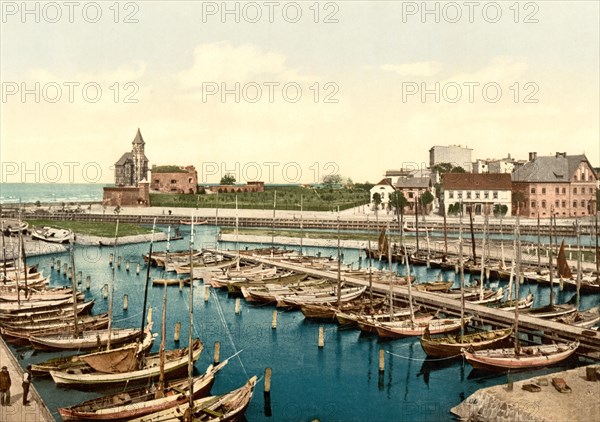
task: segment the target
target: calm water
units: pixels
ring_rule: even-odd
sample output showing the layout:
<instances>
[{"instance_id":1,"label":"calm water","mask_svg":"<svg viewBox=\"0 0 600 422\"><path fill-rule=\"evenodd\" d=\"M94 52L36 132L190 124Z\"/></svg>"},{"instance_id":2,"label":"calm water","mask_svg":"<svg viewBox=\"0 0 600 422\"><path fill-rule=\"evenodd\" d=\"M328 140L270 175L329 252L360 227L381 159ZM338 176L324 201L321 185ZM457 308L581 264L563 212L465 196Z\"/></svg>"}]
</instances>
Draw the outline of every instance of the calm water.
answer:
<instances>
[{"instance_id":1,"label":"calm water","mask_svg":"<svg viewBox=\"0 0 600 422\"><path fill-rule=\"evenodd\" d=\"M71 203L95 201L101 201L102 199L104 184L87 183L2 183L0 190L0 204L34 203L39 200L42 203Z\"/></svg>"},{"instance_id":2,"label":"calm water","mask_svg":"<svg viewBox=\"0 0 600 422\"><path fill-rule=\"evenodd\" d=\"M358 330L338 328L336 324L325 324L325 348L317 349L318 323L307 322L300 311L278 311L278 329L271 330L272 306L251 306L242 300L242 315L234 315L234 301L224 292L212 291L209 302L203 302L203 283L196 282L194 292L194 334L202 339L205 349L195 366L196 372L204 371L212 361L214 341L221 341L221 360L243 349L239 359L232 360L218 375L212 391L216 394L226 392L243 384L248 377L255 374L262 376L266 367L273 368L271 403L272 417L265 416L263 386L259 383L246 416L249 421L307 421L317 417L322 421L451 421L450 409L479 388L506 382L507 376L478 373L461 360L427 361L417 338L381 342L376 336L361 335ZM139 276L135 274L135 265L148 250L147 243L119 248L118 254L123 256L123 267L116 271L114 314L116 327L140 326L145 276L144 266ZM76 252L76 268L92 278L92 286L85 296L97 299L93 310L95 314L108 311L108 301L102 298L101 288L111 279L108 257L113 248L77 247ZM189 291L187 287L181 293L176 286L167 289L167 348L186 347L189 331ZM35 385L57 419L56 407L71 405L99 395L95 393L56 388L51 379L34 379ZM159 333L163 287L149 287L148 302L153 308L154 331ZM43 361L58 354L34 352L26 347L14 350L24 368L28 363ZM69 285L68 279L49 269L50 256L29 259L50 275L52 286ZM523 297L531 290L535 296L535 306L548 303L548 289L526 284L520 289ZM195 246L210 245L214 240L215 228L203 226ZM378 371L378 353L381 348L387 351L385 373L380 377ZM359 251L346 249L343 253L345 262L358 264ZM181 341L178 346L172 339L176 321L182 322ZM335 249L305 248L305 253L335 255ZM420 268L416 271L421 277L436 278L438 271ZM583 308L598 304L598 297L588 295L582 299ZM171 250L188 248L188 239L173 242ZM513 375L517 379L551 372L545 370ZM559 301L566 301L573 295L572 291L558 292ZM129 295L129 311L122 311L123 294ZM131 272L125 272L124 259L131 259ZM150 276L162 276L161 271L153 268ZM444 279L454 279L454 273L444 272ZM160 336L155 341L152 352L158 351ZM156 250L165 249L166 243L154 244ZM65 263L67 255L53 255ZM221 244L226 248L234 248L234 244Z\"/></svg>"}]
</instances>

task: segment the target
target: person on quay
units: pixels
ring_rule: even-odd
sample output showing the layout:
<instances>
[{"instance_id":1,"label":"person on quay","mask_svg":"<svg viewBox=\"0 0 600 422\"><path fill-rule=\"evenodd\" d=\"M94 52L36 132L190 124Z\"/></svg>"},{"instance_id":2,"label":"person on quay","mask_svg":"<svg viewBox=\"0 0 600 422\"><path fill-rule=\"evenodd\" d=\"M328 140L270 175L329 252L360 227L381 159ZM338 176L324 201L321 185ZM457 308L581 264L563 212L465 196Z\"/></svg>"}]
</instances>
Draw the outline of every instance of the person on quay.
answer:
<instances>
[{"instance_id":1,"label":"person on quay","mask_svg":"<svg viewBox=\"0 0 600 422\"><path fill-rule=\"evenodd\" d=\"M29 389L32 377L31 366L31 365L26 366L26 370L23 375L23 380L22 384L23 392L23 404L24 406L28 406L30 402L29 403L28 397Z\"/></svg>"},{"instance_id":2,"label":"person on quay","mask_svg":"<svg viewBox=\"0 0 600 422\"><path fill-rule=\"evenodd\" d=\"M10 406L10 394L11 380L10 375L6 366L2 366L0 373L0 401L2 406Z\"/></svg>"}]
</instances>

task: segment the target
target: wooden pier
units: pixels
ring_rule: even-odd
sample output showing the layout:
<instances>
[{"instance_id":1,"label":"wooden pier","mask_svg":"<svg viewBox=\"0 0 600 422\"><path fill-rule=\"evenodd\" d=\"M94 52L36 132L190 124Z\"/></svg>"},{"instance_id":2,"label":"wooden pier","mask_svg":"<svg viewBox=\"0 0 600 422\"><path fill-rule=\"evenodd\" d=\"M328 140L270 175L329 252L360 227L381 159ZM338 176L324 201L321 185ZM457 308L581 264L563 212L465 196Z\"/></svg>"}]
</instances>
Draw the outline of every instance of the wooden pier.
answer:
<instances>
[{"instance_id":1,"label":"wooden pier","mask_svg":"<svg viewBox=\"0 0 600 422\"><path fill-rule=\"evenodd\" d=\"M562 341L566 342L579 340L581 345L577 354L596 360L600 360L600 331L586 329L520 314L519 319L519 330L522 334L526 334L528 340L534 342L537 337L540 341ZM465 302L465 315L471 314L475 316L474 321L500 327L511 327L514 322L514 311L505 311L476 304ZM460 315L461 309L460 301L438 294L426 292L420 292L413 289L411 293L413 298L413 302L426 308L437 310L441 310L447 314ZM337 280L337 272L306 268L300 265L257 257L243 255L242 260L270 265L300 273L305 273L311 276ZM405 302L408 300L408 288L404 286L393 286L393 290L397 300ZM390 288L389 284L372 282L373 291L380 295L385 295L389 293ZM346 283L368 287L368 281L353 277L342 275L341 280ZM212 250L213 253L218 253L232 257L238 256L235 252L221 251Z\"/></svg>"}]
</instances>

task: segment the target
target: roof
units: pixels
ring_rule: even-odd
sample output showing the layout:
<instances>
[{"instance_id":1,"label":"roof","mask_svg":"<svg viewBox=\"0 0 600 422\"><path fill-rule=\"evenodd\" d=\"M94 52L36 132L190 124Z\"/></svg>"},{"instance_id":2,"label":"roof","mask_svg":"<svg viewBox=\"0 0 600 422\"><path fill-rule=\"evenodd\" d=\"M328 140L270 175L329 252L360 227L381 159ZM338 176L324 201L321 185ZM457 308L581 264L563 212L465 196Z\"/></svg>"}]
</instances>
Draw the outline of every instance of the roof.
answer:
<instances>
[{"instance_id":1,"label":"roof","mask_svg":"<svg viewBox=\"0 0 600 422\"><path fill-rule=\"evenodd\" d=\"M576 170L582 162L586 162L591 167L585 155L560 155L556 156L538 156L532 161L526 163L514 171L511 179L515 182L569 182Z\"/></svg>"},{"instance_id":2,"label":"roof","mask_svg":"<svg viewBox=\"0 0 600 422\"><path fill-rule=\"evenodd\" d=\"M374 186L386 185L391 187L394 188L394 187L391 181L391 178L384 178Z\"/></svg>"},{"instance_id":3,"label":"roof","mask_svg":"<svg viewBox=\"0 0 600 422\"><path fill-rule=\"evenodd\" d=\"M115 164L115 165L120 166L124 165L127 161L133 161L133 157L132 152L125 152L121 157Z\"/></svg>"},{"instance_id":4,"label":"roof","mask_svg":"<svg viewBox=\"0 0 600 422\"><path fill-rule=\"evenodd\" d=\"M145 143L142 136L139 127L138 129L136 135L133 141L132 140L132 144L138 144L145 145Z\"/></svg>"},{"instance_id":5,"label":"roof","mask_svg":"<svg viewBox=\"0 0 600 422\"><path fill-rule=\"evenodd\" d=\"M395 185L396 187L401 189L404 188L411 188L426 189L430 187L430 177L399 177Z\"/></svg>"},{"instance_id":6,"label":"roof","mask_svg":"<svg viewBox=\"0 0 600 422\"><path fill-rule=\"evenodd\" d=\"M512 187L511 174L505 173L495 173L491 174L485 173L446 173L442 175L442 185L444 189L469 190L477 189L486 190L511 190Z\"/></svg>"}]
</instances>

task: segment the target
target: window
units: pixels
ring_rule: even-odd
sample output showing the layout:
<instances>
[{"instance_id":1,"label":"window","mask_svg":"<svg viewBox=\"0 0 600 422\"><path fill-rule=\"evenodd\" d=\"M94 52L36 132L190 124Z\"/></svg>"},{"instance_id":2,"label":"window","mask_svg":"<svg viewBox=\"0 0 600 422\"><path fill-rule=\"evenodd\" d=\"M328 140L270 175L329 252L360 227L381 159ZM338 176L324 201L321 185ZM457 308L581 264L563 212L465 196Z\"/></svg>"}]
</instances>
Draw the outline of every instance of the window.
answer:
<instances>
[{"instance_id":1,"label":"window","mask_svg":"<svg viewBox=\"0 0 600 422\"><path fill-rule=\"evenodd\" d=\"M535 208L536 206L536 201L531 201L531 208Z\"/></svg>"},{"instance_id":2,"label":"window","mask_svg":"<svg viewBox=\"0 0 600 422\"><path fill-rule=\"evenodd\" d=\"M577 201L573 201L573 208L576 208L577 206Z\"/></svg>"},{"instance_id":3,"label":"window","mask_svg":"<svg viewBox=\"0 0 600 422\"><path fill-rule=\"evenodd\" d=\"M586 206L585 200L582 200L581 203L581 207L583 208L587 207Z\"/></svg>"},{"instance_id":4,"label":"window","mask_svg":"<svg viewBox=\"0 0 600 422\"><path fill-rule=\"evenodd\" d=\"M562 189L562 194L566 194L566 189L564 186Z\"/></svg>"},{"instance_id":5,"label":"window","mask_svg":"<svg viewBox=\"0 0 600 422\"><path fill-rule=\"evenodd\" d=\"M562 202L561 205L562 203L562 208L566 208L566 201L562 201Z\"/></svg>"},{"instance_id":6,"label":"window","mask_svg":"<svg viewBox=\"0 0 600 422\"><path fill-rule=\"evenodd\" d=\"M575 188L577 187L573 188L573 194L577 194L577 188Z\"/></svg>"},{"instance_id":7,"label":"window","mask_svg":"<svg viewBox=\"0 0 600 422\"><path fill-rule=\"evenodd\" d=\"M462 192L458 192L458 199L462 199L463 197L463 193Z\"/></svg>"},{"instance_id":8,"label":"window","mask_svg":"<svg viewBox=\"0 0 600 422\"><path fill-rule=\"evenodd\" d=\"M543 200L541 202L541 207L545 209L546 207L546 202L547 201Z\"/></svg>"},{"instance_id":9,"label":"window","mask_svg":"<svg viewBox=\"0 0 600 422\"><path fill-rule=\"evenodd\" d=\"M557 208L561 207L559 206L560 202L561 201L557 200L555 202L555 207Z\"/></svg>"},{"instance_id":10,"label":"window","mask_svg":"<svg viewBox=\"0 0 600 422\"><path fill-rule=\"evenodd\" d=\"M451 199L455 198L454 197L454 193L453 191L449 191L448 193L448 197Z\"/></svg>"},{"instance_id":11,"label":"window","mask_svg":"<svg viewBox=\"0 0 600 422\"><path fill-rule=\"evenodd\" d=\"M535 194L536 192L536 188L534 187L532 187L530 191L531 194Z\"/></svg>"},{"instance_id":12,"label":"window","mask_svg":"<svg viewBox=\"0 0 600 422\"><path fill-rule=\"evenodd\" d=\"M409 192L409 194L408 192L409 198L413 198L414 197L414 193L413 192Z\"/></svg>"},{"instance_id":13,"label":"window","mask_svg":"<svg viewBox=\"0 0 600 422\"><path fill-rule=\"evenodd\" d=\"M190 183L191 184L193 179L190 177L188 179L188 183Z\"/></svg>"},{"instance_id":14,"label":"window","mask_svg":"<svg viewBox=\"0 0 600 422\"><path fill-rule=\"evenodd\" d=\"M171 184L175 184L176 182L176 180L175 179L171 179Z\"/></svg>"},{"instance_id":15,"label":"window","mask_svg":"<svg viewBox=\"0 0 600 422\"><path fill-rule=\"evenodd\" d=\"M546 194L546 188L542 188L542 194Z\"/></svg>"},{"instance_id":16,"label":"window","mask_svg":"<svg viewBox=\"0 0 600 422\"><path fill-rule=\"evenodd\" d=\"M475 198L478 199L480 199L480 193L478 190L475 194Z\"/></svg>"},{"instance_id":17,"label":"window","mask_svg":"<svg viewBox=\"0 0 600 422\"><path fill-rule=\"evenodd\" d=\"M591 173L588 177L588 181L592 181L593 179Z\"/></svg>"},{"instance_id":18,"label":"window","mask_svg":"<svg viewBox=\"0 0 600 422\"><path fill-rule=\"evenodd\" d=\"M593 188L590 187L589 189L589 193L592 194L593 194Z\"/></svg>"},{"instance_id":19,"label":"window","mask_svg":"<svg viewBox=\"0 0 600 422\"><path fill-rule=\"evenodd\" d=\"M496 191L494 192L493 193L493 197L494 199L498 199L498 192Z\"/></svg>"},{"instance_id":20,"label":"window","mask_svg":"<svg viewBox=\"0 0 600 422\"><path fill-rule=\"evenodd\" d=\"M467 199L471 199L471 191L468 191L466 197Z\"/></svg>"},{"instance_id":21,"label":"window","mask_svg":"<svg viewBox=\"0 0 600 422\"><path fill-rule=\"evenodd\" d=\"M555 194L557 194L557 196L560 192L560 190L557 186L555 189Z\"/></svg>"},{"instance_id":22,"label":"window","mask_svg":"<svg viewBox=\"0 0 600 422\"><path fill-rule=\"evenodd\" d=\"M157 183L159 183L159 179L155 179L155 183L159 184Z\"/></svg>"},{"instance_id":23,"label":"window","mask_svg":"<svg viewBox=\"0 0 600 422\"><path fill-rule=\"evenodd\" d=\"M489 199L489 192L487 191L484 192L484 197L485 199Z\"/></svg>"}]
</instances>

